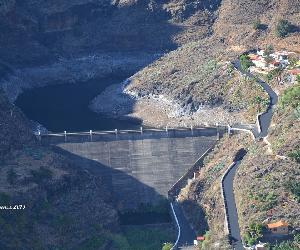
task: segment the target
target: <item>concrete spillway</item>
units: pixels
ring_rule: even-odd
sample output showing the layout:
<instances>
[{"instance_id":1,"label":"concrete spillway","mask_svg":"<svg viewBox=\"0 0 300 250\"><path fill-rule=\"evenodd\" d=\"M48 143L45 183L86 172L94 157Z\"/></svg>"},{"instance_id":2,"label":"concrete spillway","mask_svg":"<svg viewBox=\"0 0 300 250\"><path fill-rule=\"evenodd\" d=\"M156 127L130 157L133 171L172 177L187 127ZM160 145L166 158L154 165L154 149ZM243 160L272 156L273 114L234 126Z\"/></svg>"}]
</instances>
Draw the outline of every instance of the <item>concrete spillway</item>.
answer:
<instances>
[{"instance_id":1,"label":"concrete spillway","mask_svg":"<svg viewBox=\"0 0 300 250\"><path fill-rule=\"evenodd\" d=\"M167 192L172 186L193 164L207 149L214 145L217 139L216 134L216 130L211 129L202 130L188 131L155 132L133 133L102 135L93 135L92 138L87 135L67 136L66 141L64 137L50 137L42 138L42 143L55 144L61 149L71 154L80 165L91 170L100 172L104 181L112 188L117 205L121 209L128 209L135 208L142 203L155 204L161 201L162 197L167 197Z\"/></svg>"}]
</instances>

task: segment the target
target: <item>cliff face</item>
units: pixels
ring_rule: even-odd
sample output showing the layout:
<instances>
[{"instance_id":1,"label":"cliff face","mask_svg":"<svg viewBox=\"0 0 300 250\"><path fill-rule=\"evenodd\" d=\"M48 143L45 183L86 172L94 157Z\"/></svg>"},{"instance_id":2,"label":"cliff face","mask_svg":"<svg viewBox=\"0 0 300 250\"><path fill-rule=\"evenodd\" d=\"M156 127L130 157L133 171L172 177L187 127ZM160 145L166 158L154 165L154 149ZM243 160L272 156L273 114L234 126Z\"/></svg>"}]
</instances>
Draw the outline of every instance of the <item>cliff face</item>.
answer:
<instances>
[{"instance_id":1,"label":"cliff face","mask_svg":"<svg viewBox=\"0 0 300 250\"><path fill-rule=\"evenodd\" d=\"M45 63L49 60L60 57L77 55L81 53L95 53L99 51L159 51L174 48L183 41L199 38L207 33L207 20L211 19L211 13L203 14L203 9L215 9L219 1L211 1L171 0L167 1L151 0L138 0L134 1L122 0L100 0L52 1L30 0L23 1L5 0L0 5L0 18L1 24L0 29L4 35L0 39L0 55L3 60L12 64L24 65ZM188 18L192 18L186 25L182 25ZM185 31L192 30L193 35ZM195 31L200 31L198 35Z\"/></svg>"}]
</instances>

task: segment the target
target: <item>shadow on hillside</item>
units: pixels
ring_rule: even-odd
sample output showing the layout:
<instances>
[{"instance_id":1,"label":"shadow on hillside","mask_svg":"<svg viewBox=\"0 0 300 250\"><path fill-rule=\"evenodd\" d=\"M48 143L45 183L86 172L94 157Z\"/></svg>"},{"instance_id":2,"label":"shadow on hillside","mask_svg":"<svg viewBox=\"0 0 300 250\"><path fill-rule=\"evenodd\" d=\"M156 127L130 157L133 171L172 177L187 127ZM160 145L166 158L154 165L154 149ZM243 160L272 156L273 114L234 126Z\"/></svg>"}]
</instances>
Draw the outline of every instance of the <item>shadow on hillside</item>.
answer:
<instances>
[{"instance_id":1,"label":"shadow on hillside","mask_svg":"<svg viewBox=\"0 0 300 250\"><path fill-rule=\"evenodd\" d=\"M208 223L207 223L205 211L203 209L196 201L192 200L184 200L184 201L180 203L180 204L185 211L188 211L188 214L190 218L192 218L193 227L195 232L197 232L197 234L201 236L203 235L209 230ZM191 223L190 219L189 222Z\"/></svg>"},{"instance_id":2,"label":"shadow on hillside","mask_svg":"<svg viewBox=\"0 0 300 250\"><path fill-rule=\"evenodd\" d=\"M292 23L291 28L291 33L296 33L300 32L300 26L294 25Z\"/></svg>"}]
</instances>

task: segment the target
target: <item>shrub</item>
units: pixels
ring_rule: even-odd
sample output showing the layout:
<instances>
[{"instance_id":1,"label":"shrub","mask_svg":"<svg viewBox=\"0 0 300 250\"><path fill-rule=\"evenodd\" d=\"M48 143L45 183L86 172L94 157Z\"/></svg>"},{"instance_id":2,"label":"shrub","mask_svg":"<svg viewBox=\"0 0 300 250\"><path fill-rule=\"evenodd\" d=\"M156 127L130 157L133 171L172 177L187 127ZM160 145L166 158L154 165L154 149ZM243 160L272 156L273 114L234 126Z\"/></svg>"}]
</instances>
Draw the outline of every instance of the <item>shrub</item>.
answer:
<instances>
[{"instance_id":1,"label":"shrub","mask_svg":"<svg viewBox=\"0 0 300 250\"><path fill-rule=\"evenodd\" d=\"M241 55L240 58L240 63L242 70L247 70L250 66L254 66L253 62L250 59L248 55Z\"/></svg>"},{"instance_id":2,"label":"shrub","mask_svg":"<svg viewBox=\"0 0 300 250\"><path fill-rule=\"evenodd\" d=\"M279 20L276 26L275 32L276 36L281 38L285 37L291 32L292 28L292 27L291 23L287 20L282 19L280 20Z\"/></svg>"},{"instance_id":3,"label":"shrub","mask_svg":"<svg viewBox=\"0 0 300 250\"><path fill-rule=\"evenodd\" d=\"M295 150L289 153L288 156L294 160L295 161L299 163L300 163L300 150L298 149L299 150Z\"/></svg>"},{"instance_id":4,"label":"shrub","mask_svg":"<svg viewBox=\"0 0 300 250\"><path fill-rule=\"evenodd\" d=\"M227 73L230 74L234 71L234 67L231 63L227 65Z\"/></svg>"},{"instance_id":5,"label":"shrub","mask_svg":"<svg viewBox=\"0 0 300 250\"><path fill-rule=\"evenodd\" d=\"M283 69L279 68L275 68L277 69L274 69L269 72L268 72L267 76L267 80L270 81L276 77L280 76L283 71Z\"/></svg>"},{"instance_id":6,"label":"shrub","mask_svg":"<svg viewBox=\"0 0 300 250\"><path fill-rule=\"evenodd\" d=\"M294 241L299 244L300 244L300 233L299 233L295 235L294 236Z\"/></svg>"},{"instance_id":7,"label":"shrub","mask_svg":"<svg viewBox=\"0 0 300 250\"><path fill-rule=\"evenodd\" d=\"M296 250L296 248L294 247L292 242L290 241L287 241L283 242L279 243L281 244L277 244L273 247L271 248L274 250Z\"/></svg>"},{"instance_id":8,"label":"shrub","mask_svg":"<svg viewBox=\"0 0 300 250\"><path fill-rule=\"evenodd\" d=\"M171 249L173 245L170 243L164 243L162 249L163 250L170 250Z\"/></svg>"},{"instance_id":9,"label":"shrub","mask_svg":"<svg viewBox=\"0 0 300 250\"><path fill-rule=\"evenodd\" d=\"M298 120L300 120L300 107L298 107L294 109L294 118Z\"/></svg>"},{"instance_id":10,"label":"shrub","mask_svg":"<svg viewBox=\"0 0 300 250\"><path fill-rule=\"evenodd\" d=\"M280 99L280 103L281 107L290 106L294 108L298 108L300 105L300 84L295 85L285 90L283 94Z\"/></svg>"},{"instance_id":11,"label":"shrub","mask_svg":"<svg viewBox=\"0 0 300 250\"><path fill-rule=\"evenodd\" d=\"M286 190L287 190L292 193L292 194L297 202L300 202L300 183L295 180L291 180L293 181L288 181L285 185Z\"/></svg>"},{"instance_id":12,"label":"shrub","mask_svg":"<svg viewBox=\"0 0 300 250\"><path fill-rule=\"evenodd\" d=\"M274 53L274 49L273 45L269 44L268 46L267 44L264 54L265 56L269 56L270 54Z\"/></svg>"},{"instance_id":13,"label":"shrub","mask_svg":"<svg viewBox=\"0 0 300 250\"><path fill-rule=\"evenodd\" d=\"M297 75L296 78L296 80L299 84L300 82L300 75Z\"/></svg>"},{"instance_id":14,"label":"shrub","mask_svg":"<svg viewBox=\"0 0 300 250\"><path fill-rule=\"evenodd\" d=\"M254 245L262 235L263 225L258 223L254 223L252 222L247 229L245 234L243 238L244 238L245 243L250 246Z\"/></svg>"},{"instance_id":15,"label":"shrub","mask_svg":"<svg viewBox=\"0 0 300 250\"><path fill-rule=\"evenodd\" d=\"M207 231L206 232L204 235L204 241L198 241L199 245L199 249L204 249L202 250L208 249L208 245L210 240L210 233L211 232Z\"/></svg>"}]
</instances>

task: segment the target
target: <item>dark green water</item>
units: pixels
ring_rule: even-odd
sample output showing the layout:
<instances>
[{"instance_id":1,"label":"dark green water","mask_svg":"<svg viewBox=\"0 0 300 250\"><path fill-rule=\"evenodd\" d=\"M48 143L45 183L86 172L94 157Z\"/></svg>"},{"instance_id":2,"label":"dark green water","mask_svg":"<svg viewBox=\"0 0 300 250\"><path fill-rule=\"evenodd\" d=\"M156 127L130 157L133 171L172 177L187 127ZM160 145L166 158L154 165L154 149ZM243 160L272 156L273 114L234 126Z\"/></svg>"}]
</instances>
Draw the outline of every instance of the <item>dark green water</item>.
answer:
<instances>
[{"instance_id":1,"label":"dark green water","mask_svg":"<svg viewBox=\"0 0 300 250\"><path fill-rule=\"evenodd\" d=\"M49 130L54 132L73 131L105 130L122 129L137 127L141 122L135 119L115 119L94 113L88 107L90 101L104 90L108 85L120 83L130 75L121 75L117 76L113 76L81 82L74 84L59 84L28 90L21 94L16 101L16 105L21 108L28 118L38 122L44 126Z\"/></svg>"}]
</instances>

